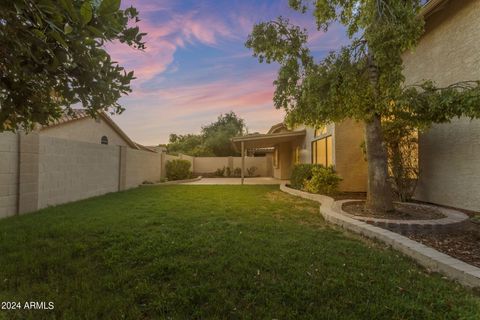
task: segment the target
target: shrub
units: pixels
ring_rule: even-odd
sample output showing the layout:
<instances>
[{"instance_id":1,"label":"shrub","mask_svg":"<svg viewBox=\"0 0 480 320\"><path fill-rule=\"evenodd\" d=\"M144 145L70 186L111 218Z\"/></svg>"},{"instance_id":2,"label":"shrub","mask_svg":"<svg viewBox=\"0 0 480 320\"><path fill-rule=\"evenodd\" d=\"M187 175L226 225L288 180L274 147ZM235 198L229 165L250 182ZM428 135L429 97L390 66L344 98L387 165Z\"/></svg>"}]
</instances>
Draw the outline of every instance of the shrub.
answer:
<instances>
[{"instance_id":1,"label":"shrub","mask_svg":"<svg viewBox=\"0 0 480 320\"><path fill-rule=\"evenodd\" d=\"M181 159L177 159L175 160L171 160L166 162L166 176L169 181L176 180L182 180L191 178L192 174L190 170L190 161Z\"/></svg>"},{"instance_id":2,"label":"shrub","mask_svg":"<svg viewBox=\"0 0 480 320\"><path fill-rule=\"evenodd\" d=\"M336 173L333 167L329 167L317 166L312 169L312 175L311 179L304 181L304 190L311 193L330 194L334 194L338 192L338 188L339 184L342 180Z\"/></svg>"},{"instance_id":3,"label":"shrub","mask_svg":"<svg viewBox=\"0 0 480 320\"><path fill-rule=\"evenodd\" d=\"M219 177L223 177L225 173L226 168L224 167L221 169L219 168L214 172L215 176Z\"/></svg>"},{"instance_id":4,"label":"shrub","mask_svg":"<svg viewBox=\"0 0 480 320\"><path fill-rule=\"evenodd\" d=\"M257 169L255 166L251 166L253 167L247 168L247 175L250 176L254 176Z\"/></svg>"},{"instance_id":5,"label":"shrub","mask_svg":"<svg viewBox=\"0 0 480 320\"><path fill-rule=\"evenodd\" d=\"M392 185L392 190L399 200L403 202L410 201L414 195L417 184L419 174L418 157L418 132L417 128L410 126L399 119L394 121L386 121L382 123L386 148L388 156L389 179Z\"/></svg>"},{"instance_id":6,"label":"shrub","mask_svg":"<svg viewBox=\"0 0 480 320\"><path fill-rule=\"evenodd\" d=\"M290 184L292 188L298 189L302 189L306 180L310 180L312 177L312 171L314 167L321 167L320 165L314 164L298 164L293 167L293 168L290 180Z\"/></svg>"},{"instance_id":7,"label":"shrub","mask_svg":"<svg viewBox=\"0 0 480 320\"><path fill-rule=\"evenodd\" d=\"M226 167L225 174L228 178L229 177L232 175L232 171L230 167Z\"/></svg>"},{"instance_id":8,"label":"shrub","mask_svg":"<svg viewBox=\"0 0 480 320\"><path fill-rule=\"evenodd\" d=\"M237 177L241 176L241 168L238 167L234 169L233 174L236 178Z\"/></svg>"}]
</instances>

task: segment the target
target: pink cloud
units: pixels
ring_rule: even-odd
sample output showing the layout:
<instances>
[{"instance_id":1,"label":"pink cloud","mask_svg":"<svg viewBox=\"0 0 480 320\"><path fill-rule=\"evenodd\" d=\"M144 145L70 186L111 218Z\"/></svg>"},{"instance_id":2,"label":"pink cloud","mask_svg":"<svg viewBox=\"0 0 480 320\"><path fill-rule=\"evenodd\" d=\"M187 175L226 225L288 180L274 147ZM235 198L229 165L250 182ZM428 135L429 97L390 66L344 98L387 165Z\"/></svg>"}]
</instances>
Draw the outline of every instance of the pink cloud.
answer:
<instances>
[{"instance_id":1,"label":"pink cloud","mask_svg":"<svg viewBox=\"0 0 480 320\"><path fill-rule=\"evenodd\" d=\"M174 60L174 55L177 50L187 44L193 44L198 43L210 46L214 46L218 43L219 39L226 38L233 38L234 34L224 23L219 20L200 13L195 11L188 12L180 14L171 12L168 6L164 5L159 7L156 4L149 1L140 1L136 6L140 12L144 11L148 12L153 11L164 11L168 12L169 19L160 23L155 23L148 19L141 20L138 24L141 31L148 34L143 38L146 43L146 49L142 51L129 49L126 45L118 43L109 43L106 47L113 59L118 62L127 69L133 69L136 77L140 83L149 80L155 76L163 73Z\"/></svg>"},{"instance_id":2,"label":"pink cloud","mask_svg":"<svg viewBox=\"0 0 480 320\"><path fill-rule=\"evenodd\" d=\"M168 141L168 135L173 132L182 134L200 132L201 126L214 121L218 115L232 110L245 120L251 132L265 132L273 124L283 120L284 111L273 109L272 97L274 88L272 82L275 74L262 74L243 79L223 79L209 83L186 86L178 86L173 88L150 91L143 91L128 98L129 107L123 115L117 119L120 125L125 128L127 132L134 132L133 138L148 144L164 143Z\"/></svg>"}]
</instances>

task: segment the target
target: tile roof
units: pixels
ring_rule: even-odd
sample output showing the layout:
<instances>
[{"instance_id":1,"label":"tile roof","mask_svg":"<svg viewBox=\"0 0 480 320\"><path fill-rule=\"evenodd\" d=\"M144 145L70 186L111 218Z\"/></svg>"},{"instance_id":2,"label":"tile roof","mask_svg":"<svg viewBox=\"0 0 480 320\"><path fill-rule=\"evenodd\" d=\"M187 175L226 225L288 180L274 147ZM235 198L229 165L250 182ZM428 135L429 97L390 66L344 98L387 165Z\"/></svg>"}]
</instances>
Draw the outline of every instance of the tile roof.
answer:
<instances>
[{"instance_id":1,"label":"tile roof","mask_svg":"<svg viewBox=\"0 0 480 320\"><path fill-rule=\"evenodd\" d=\"M60 125L87 118L92 119L91 117L85 109L73 109L69 112L66 112L59 118L52 122L48 125L40 127L40 130L48 129L48 128ZM131 148L141 150L152 152L157 152L150 148L146 147L131 140L126 134L105 112L101 111L98 115L116 132L124 139Z\"/></svg>"}]
</instances>

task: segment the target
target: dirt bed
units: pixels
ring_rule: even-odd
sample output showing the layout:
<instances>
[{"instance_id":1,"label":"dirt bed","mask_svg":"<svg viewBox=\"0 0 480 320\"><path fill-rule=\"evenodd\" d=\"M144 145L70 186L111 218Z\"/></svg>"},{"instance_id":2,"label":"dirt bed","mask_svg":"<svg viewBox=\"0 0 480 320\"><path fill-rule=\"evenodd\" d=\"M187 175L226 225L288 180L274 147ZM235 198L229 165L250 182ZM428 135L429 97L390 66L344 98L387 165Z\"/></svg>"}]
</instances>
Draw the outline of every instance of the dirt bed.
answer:
<instances>
[{"instance_id":1,"label":"dirt bed","mask_svg":"<svg viewBox=\"0 0 480 320\"><path fill-rule=\"evenodd\" d=\"M423 220L440 219L445 217L438 209L427 206L422 206L413 204L397 203L395 205L395 211L380 214L374 213L370 211L365 208L365 201L351 201L343 204L342 209L346 212L353 215L358 216L375 218L380 219L405 220Z\"/></svg>"},{"instance_id":2,"label":"dirt bed","mask_svg":"<svg viewBox=\"0 0 480 320\"><path fill-rule=\"evenodd\" d=\"M480 224L467 221L451 227L445 230L413 230L402 234L413 240L417 241L460 260L475 266L480 267Z\"/></svg>"}]
</instances>

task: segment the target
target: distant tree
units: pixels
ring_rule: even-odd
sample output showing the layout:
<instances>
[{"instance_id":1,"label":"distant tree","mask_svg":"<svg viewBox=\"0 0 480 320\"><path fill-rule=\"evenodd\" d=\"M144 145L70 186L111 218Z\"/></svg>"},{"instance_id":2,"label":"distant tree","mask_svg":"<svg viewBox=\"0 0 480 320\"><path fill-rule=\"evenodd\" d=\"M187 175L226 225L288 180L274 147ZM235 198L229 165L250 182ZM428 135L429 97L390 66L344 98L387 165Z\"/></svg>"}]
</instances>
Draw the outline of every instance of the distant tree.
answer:
<instances>
[{"instance_id":1,"label":"distant tree","mask_svg":"<svg viewBox=\"0 0 480 320\"><path fill-rule=\"evenodd\" d=\"M203 127L201 134L190 134L184 135L170 134L169 141L167 147L168 153L181 153L193 156L229 156L238 155L231 142L231 138L242 135L246 133L246 128L244 120L240 118L233 112L229 112L218 117L216 121Z\"/></svg>"},{"instance_id":2,"label":"distant tree","mask_svg":"<svg viewBox=\"0 0 480 320\"><path fill-rule=\"evenodd\" d=\"M213 152L205 148L203 135L193 134L180 135L174 134L170 134L169 142L167 146L167 152L170 154L184 154L192 156L214 156Z\"/></svg>"},{"instance_id":3,"label":"distant tree","mask_svg":"<svg viewBox=\"0 0 480 320\"><path fill-rule=\"evenodd\" d=\"M431 82L425 82L413 87L406 87L403 73L402 54L415 46L423 31L424 20L418 15L422 3L418 0L290 0L289 4L294 9L304 13L311 9L319 31L327 31L332 22L339 22L345 26L351 43L317 63L308 49L306 31L292 25L284 18L255 25L252 33L246 42L246 46L253 49L255 56L268 63L275 61L281 65L275 85L274 103L277 108L285 108L288 121L317 127L326 123L340 121L346 118L354 118L365 123L365 143L368 166L368 195L366 205L373 212L393 211L392 193L388 178L388 164L382 125L383 119L397 118L409 122L409 127L421 123L424 127L434 122L447 122L454 117L465 115L477 118L480 114L480 91L479 82L462 83L439 89Z\"/></svg>"},{"instance_id":4,"label":"distant tree","mask_svg":"<svg viewBox=\"0 0 480 320\"><path fill-rule=\"evenodd\" d=\"M217 156L230 156L238 154L233 147L231 142L231 138L242 135L246 133L246 128L244 120L240 118L233 112L229 112L218 117L216 122L212 123L209 125L202 127L202 133L204 140L205 147L213 152Z\"/></svg>"},{"instance_id":5,"label":"distant tree","mask_svg":"<svg viewBox=\"0 0 480 320\"><path fill-rule=\"evenodd\" d=\"M94 117L100 109L120 114L124 109L117 102L121 95L130 93L130 80L134 79L133 72L127 72L110 58L104 47L105 43L117 40L137 49L144 49L142 38L145 34L140 32L138 27L131 26L131 22L138 22L138 12L134 7L120 10L120 0L9 0L0 2L0 131L21 128L32 128L35 123L46 124L62 115L64 111L71 112L71 105L80 104Z\"/></svg>"}]
</instances>

